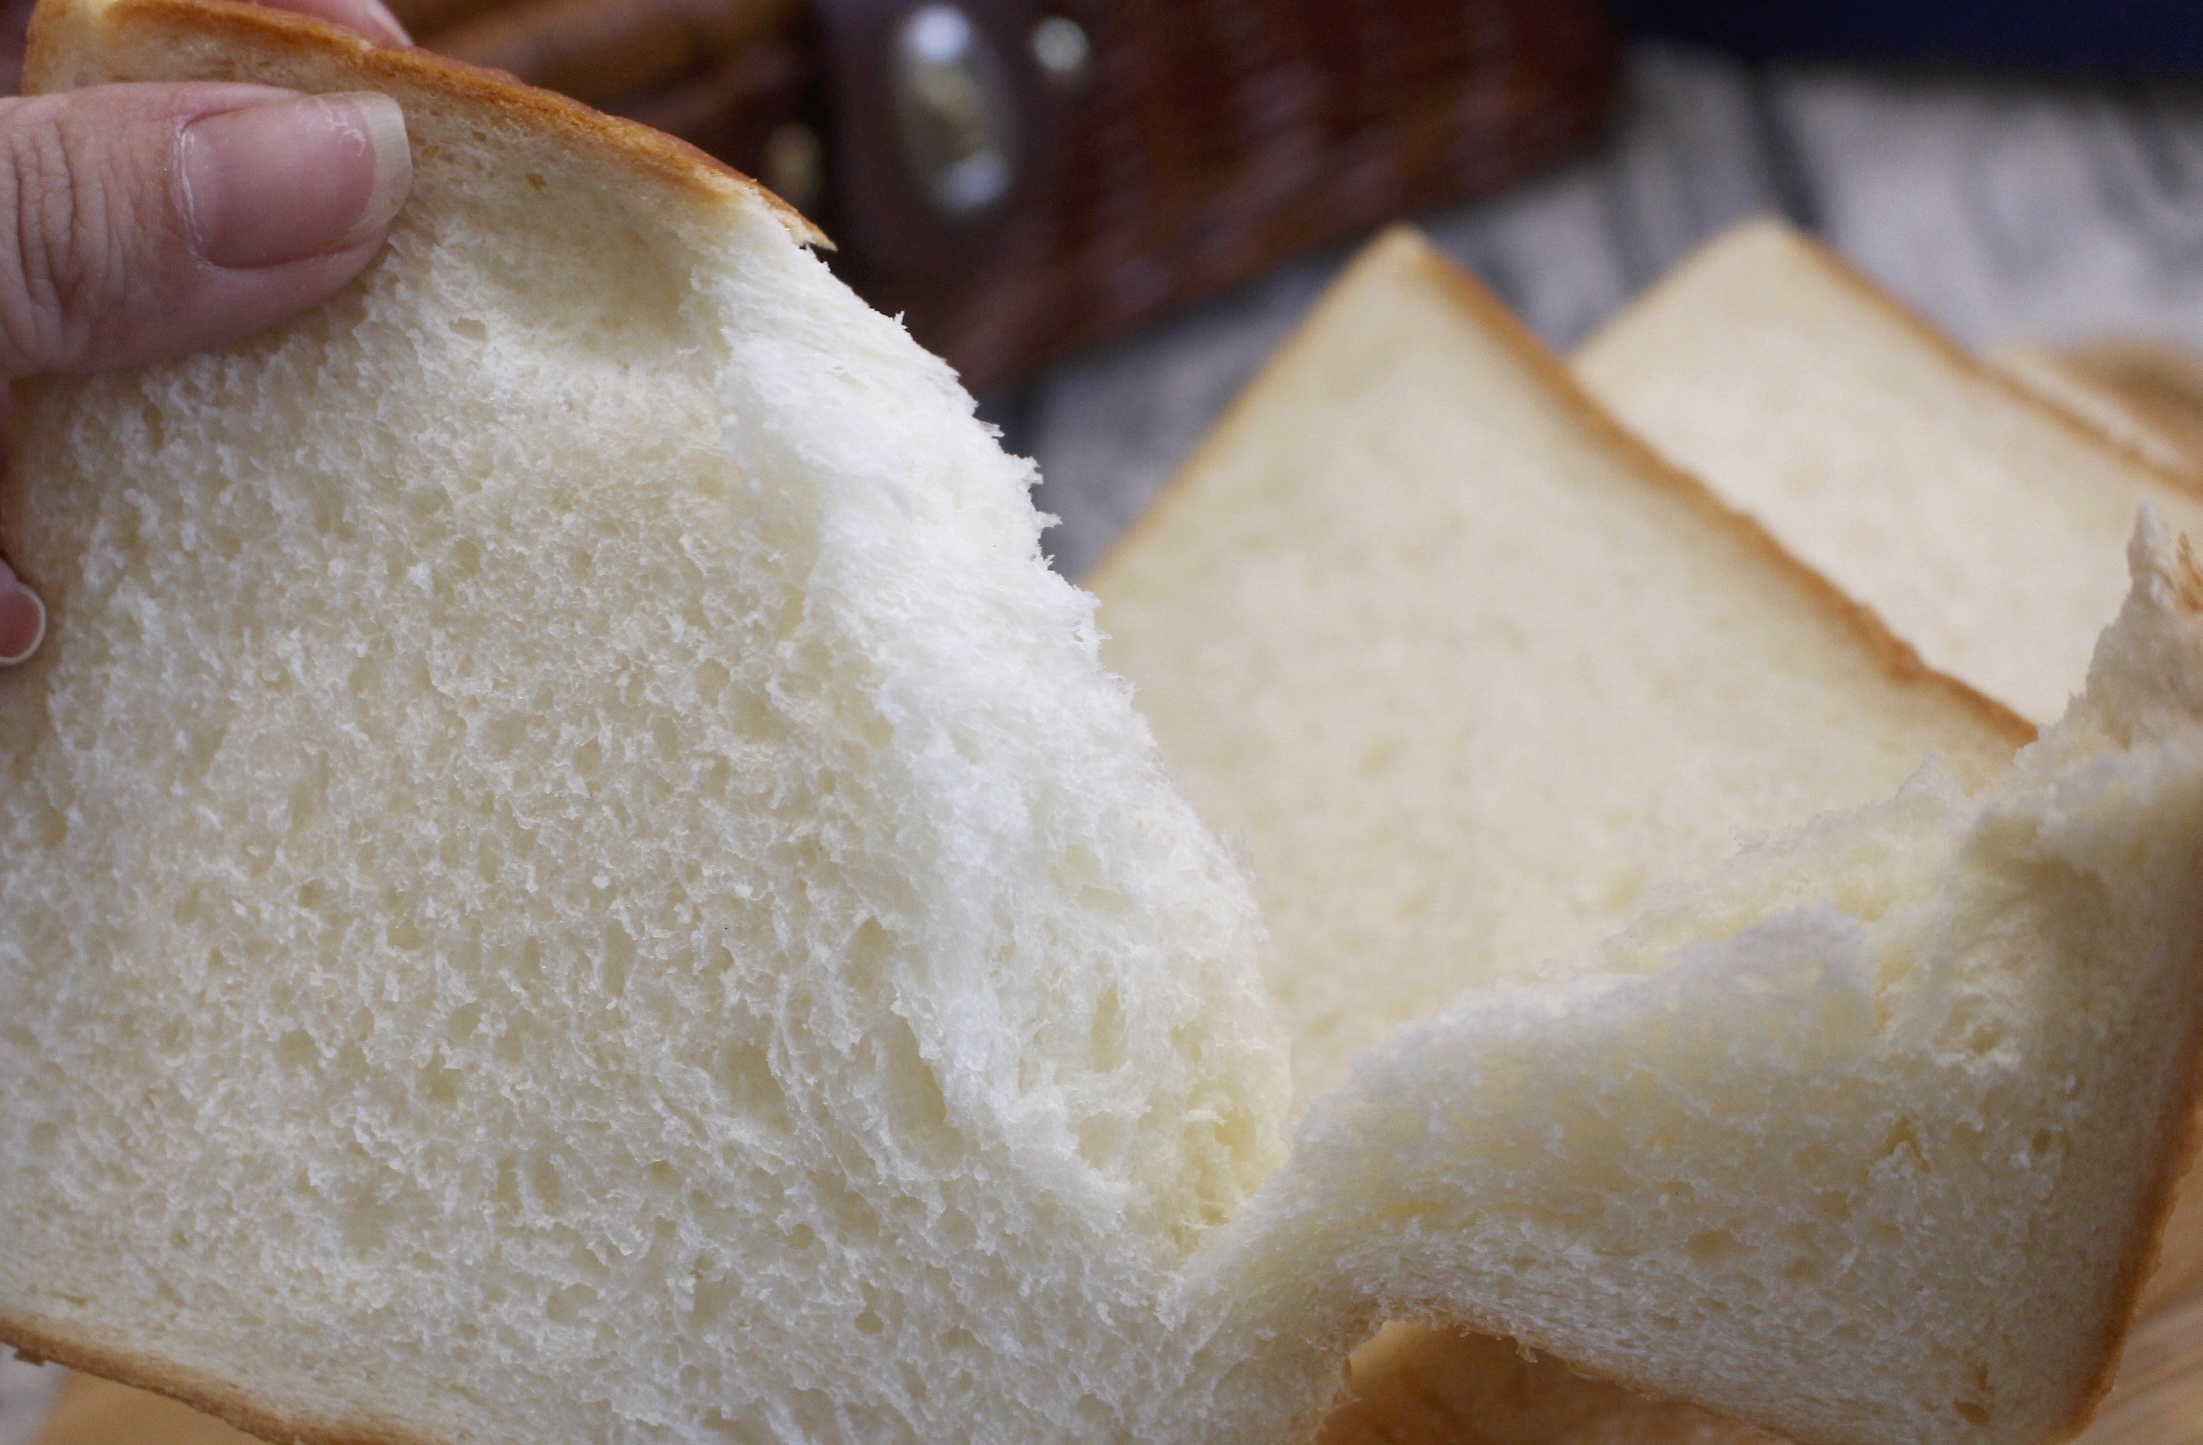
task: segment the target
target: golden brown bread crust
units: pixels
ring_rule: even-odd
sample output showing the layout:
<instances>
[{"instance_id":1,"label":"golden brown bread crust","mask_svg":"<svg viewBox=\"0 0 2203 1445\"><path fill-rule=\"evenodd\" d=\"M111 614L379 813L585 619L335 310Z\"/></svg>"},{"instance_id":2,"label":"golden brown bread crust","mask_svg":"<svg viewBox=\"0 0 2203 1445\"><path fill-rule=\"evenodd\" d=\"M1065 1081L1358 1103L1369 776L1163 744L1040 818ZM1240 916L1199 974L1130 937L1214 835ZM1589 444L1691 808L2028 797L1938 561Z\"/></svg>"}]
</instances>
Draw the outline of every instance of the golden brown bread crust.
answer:
<instances>
[{"instance_id":1,"label":"golden brown bread crust","mask_svg":"<svg viewBox=\"0 0 2203 1445\"><path fill-rule=\"evenodd\" d=\"M581 151L709 200L762 199L799 243L829 245L822 231L764 186L684 142L631 121L608 116L564 96L524 85L504 73L455 61L418 48L386 47L326 22L230 0L42 0L33 15L24 70L24 92L34 95L62 88L72 29L115 27L223 39L242 53L274 53L335 63L353 89L421 91L518 122Z\"/></svg>"},{"instance_id":2,"label":"golden brown bread crust","mask_svg":"<svg viewBox=\"0 0 2203 1445\"><path fill-rule=\"evenodd\" d=\"M1836 281L1937 353L1946 364L1995 390L2091 446L2113 453L2123 462L2168 487L2189 495L2203 494L2203 481L2161 466L2087 418L2051 403L1996 367L1989 366L1922 315L1820 241L1776 220L1745 222L1737 230L1760 227L1779 230ZM1642 292L1632 305L1597 329L1578 349L1578 355L1594 349L1609 330L1618 326L1642 304L1680 282L1691 263L1688 259ZM1722 244L1718 238L1707 246Z\"/></svg>"},{"instance_id":3,"label":"golden brown bread crust","mask_svg":"<svg viewBox=\"0 0 2203 1445\"><path fill-rule=\"evenodd\" d=\"M2074 1414L2045 1440L2047 1445L2070 1439L2081 1432L2112 1387L2126 1341L2143 1312L2144 1287L2164 1251L2165 1226L2175 1210L2180 1182L2194 1164L2203 1133L2199 1128L2199 1108L2203 1108L2203 1010L2191 1019L2185 1052L2186 1090L2173 1096L2158 1124L2160 1166L2146 1196L2129 1258L2117 1287L2124 1306L2112 1310L2092 1380L2077 1396ZM2203 589L2203 576L2196 573L2192 556L2184 542L2180 554L2195 587ZM2190 969L2203 975L2203 941L2199 941ZM2183 599L2191 610L2198 610L2190 588L2182 587Z\"/></svg>"},{"instance_id":4,"label":"golden brown bread crust","mask_svg":"<svg viewBox=\"0 0 2203 1445\"><path fill-rule=\"evenodd\" d=\"M450 1445L446 1443L377 1424L302 1422L286 1417L221 1384L161 1364L94 1345L68 1341L0 1317L0 1343L32 1362L49 1362L170 1397L262 1439L282 1445Z\"/></svg>"}]
</instances>

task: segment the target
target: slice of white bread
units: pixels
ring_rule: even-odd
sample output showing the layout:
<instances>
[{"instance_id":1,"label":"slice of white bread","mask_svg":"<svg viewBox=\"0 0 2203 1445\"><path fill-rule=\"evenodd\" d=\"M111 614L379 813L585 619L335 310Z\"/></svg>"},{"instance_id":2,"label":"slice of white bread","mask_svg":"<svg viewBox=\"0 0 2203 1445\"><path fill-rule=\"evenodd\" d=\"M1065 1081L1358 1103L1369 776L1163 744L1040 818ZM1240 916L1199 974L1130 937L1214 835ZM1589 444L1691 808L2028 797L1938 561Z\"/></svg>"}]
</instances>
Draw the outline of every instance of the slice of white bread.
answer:
<instances>
[{"instance_id":1,"label":"slice of white bread","mask_svg":"<svg viewBox=\"0 0 2203 1445\"><path fill-rule=\"evenodd\" d=\"M56 604L53 649L1 686L0 886L0 1337L200 1398L274 1436L319 1440L1283 1440L1337 1384L1336 1358L1385 1312L1433 1311L1827 1439L2029 1440L2071 1416L2114 1340L2170 1138L2191 1112L2193 852L2203 844L2197 638L2155 550L2089 710L1966 825L1948 784L1768 845L1742 871L1661 907L1592 974L1478 1001L1434 1034L1410 1032L1309 1119L1306 1156L1238 1207L1270 1161L1285 1084L1254 976L1259 937L1235 874L1161 778L1121 688L1098 669L1086 606L1040 567L1022 468L999 456L947 375L823 274L755 193L682 152L499 82L298 21L188 0L48 0L32 60L38 84L210 75L397 94L420 146L415 195L387 256L331 306L217 357L25 390L8 543ZM1882 1150L1914 1020L1974 996L2049 995L2086 969L2092 997L1985 1058L1942 1061L1952 1111L2000 1086L1996 1130L2064 1129L2120 1090L2122 1113L2017 1172L1962 1170L1946 1193L1844 1161ZM1793 1311L1873 1323L1802 1351L1788 1316L1720 1338L1726 1374L1699 1361L1710 1317L1808 1245L1780 1232L1834 1169L1850 1215L1826 1225L1827 1275L1785 1282ZM1546 1136L1595 1055L1635 1112L1671 1111L1673 1147L1590 1128ZM1805 1057L1855 1101L1808 1121L1826 1158L1794 1161L1777 1112ZM1826 955L1853 935L1882 954L1891 1032L1857 1025L1858 976ZM1949 1277L1966 1265L2046 1323L2024 1340ZM1528 1015L1555 1090L1451 1065L1520 1056ZM1804 1056L1780 1043L1827 995L1839 1017ZM1894 957L1895 919L1933 913L1951 924ZM1831 971L1829 991L1751 990L1802 968ZM1407 1199L1362 1170L1393 1143ZM1911 1137L1940 1150L1953 1115L1926 1109ZM2038 881L2081 869L2091 912ZM1711 1228L1735 1234L1731 1252L1674 1247ZM1717 1004L1667 1027L1702 985Z\"/></svg>"},{"instance_id":2,"label":"slice of white bread","mask_svg":"<svg viewBox=\"0 0 2203 1445\"><path fill-rule=\"evenodd\" d=\"M1980 362L1822 246L1775 222L1752 222L1710 244L1589 340L1573 363L1585 386L1666 456L1698 472L1727 502L1753 514L1844 589L1880 607L1901 635L2020 712L2046 718L2081 681L2088 636L2120 593L2125 532L2135 506L2146 501L2191 530L2203 514L2164 410L2143 416L2107 376L2174 393L2186 376L2162 349L2104 347L2071 360L2040 347L2007 347ZM2161 1301L2203 1279L2203 1177L2189 1181L2150 1295Z\"/></svg>"},{"instance_id":3,"label":"slice of white bread","mask_svg":"<svg viewBox=\"0 0 2203 1445\"><path fill-rule=\"evenodd\" d=\"M1920 667L1883 630L1618 430L1487 295L1411 235L1396 232L1359 258L1142 525L1096 574L1109 661L1133 679L1168 756L1207 815L1244 838L1280 935L1274 974L1292 1029L1303 1096L1339 1075L1344 1054L1400 1018L1434 1014L1466 987L1564 954L1608 930L1639 890L1728 854L1737 832L1888 791L1933 751L1970 778L1984 777L2028 730L2023 722ZM1663 1318L1686 1365L1605 1353L1663 1290L1614 1278L1531 1331L1513 1310L1481 1321L1599 1372L1724 1406L1812 1438L2024 1437L2082 1409L2122 1323L2132 1261L2147 1249L2158 1179L2125 1202L2100 1197L2098 1226L2133 1230L2118 1264L1987 1244L1957 1267L2021 1292L2068 1287L2094 1268L2119 1278L2072 1336L2031 1341L2060 1380L2035 1379L2038 1360L1976 1358L2007 1394L1994 1405L1943 1357L1932 1387L1887 1355L1856 1375L1837 1367L1824 1299L1863 1236L1928 1238L1921 1222L1842 1220L1910 1107L1899 1083L1854 1118L1842 1203L1791 1200L1786 1244L1707 1226L1708 1180L1632 1174L1632 1145L1675 1167L1681 1138L1632 1126L1629 1090L1675 1121L1670 1091L1703 1083L1702 1059L1631 1073L1622 1047L1587 1065L1581 1108L1556 1103L1537 1169L1578 1148L1584 1173L1548 1199L1486 1195L1479 1210L1441 1211L1464 1187L1382 1154L1467 1111L1415 1096L1513 1028L1494 1003L1469 1042L1448 1034L1413 1066L1376 1074L1403 1129L1360 1117L1366 1140L1330 1178L1364 1181L1366 1214L1333 1200L1308 1208L1299 1247L1320 1260L1355 1254L1354 1228L1395 1244L1401 1222L1483 1238L1490 1277L1463 1285L1457 1256L1390 1302L1397 1314L1439 1313L1438 1294L1474 1299L1562 1275L1567 1253L1711 1272L1756 1255L1761 1274L1708 1306L1703 1274L1675 1288ZM1333 1424L1335 1439L1418 1439L1475 1411L1475 1438L1535 1440L1543 1429L1657 1432L1690 1418L1553 1370L1517 1380L1506 1352L1451 1332L1395 1330L1356 1363L1364 1398ZM1713 1322L1720 1309L1741 1329L1790 1334L1791 1365L1817 1382L1709 1378L1708 1361L1766 1360ZM1749 1157L1812 1153L1813 1114L1775 1111ZM1866 1422L1810 1388L1931 1401L1919 1416ZM1504 1087L1542 1096L1544 1036ZM1883 1277L1895 1315L1921 1304L1899 1273ZM1890 1321L1860 1314L1842 1329L1886 1339ZM2179 967L2192 923L2177 923L2163 965ZM1792 874L1799 903L1842 890ZM1542 994L1527 1013L1582 1014ZM1748 1115L1764 1075L1729 1097ZM1715 996L1698 1003L1702 1023L1735 1006ZM1748 1191L1771 1203L1782 1183L1760 1177ZM1461 1154L1500 1174L1483 1141ZM1936 1326L1960 1330L1980 1294ZM1699 1416L1690 1428L1751 1434Z\"/></svg>"},{"instance_id":4,"label":"slice of white bread","mask_svg":"<svg viewBox=\"0 0 2203 1445\"><path fill-rule=\"evenodd\" d=\"M1236 869L1166 779L1124 688L1098 665L1089 601L1043 565L1026 464L1003 455L947 369L828 275L771 197L669 141L487 75L249 7L61 0L38 10L31 77L45 91L114 78L237 78L399 97L416 147L416 187L384 254L334 301L247 344L138 372L21 388L6 547L52 608L48 646L0 686L0 1338L185 1396L278 1439L472 1441L1151 1438L1187 1434L1198 1338L1166 1305L1184 1257L1274 1162L1286 1076L1259 980L1259 920ZM1289 1390L1270 1392L1275 1439L1297 1413Z\"/></svg>"},{"instance_id":5,"label":"slice of white bread","mask_svg":"<svg viewBox=\"0 0 2203 1445\"><path fill-rule=\"evenodd\" d=\"M1665 457L1703 477L1729 504L1751 514L1792 551L1872 608L1928 660L2040 724L2055 718L2083 676L2094 637L2124 594L2123 548L2139 504L2157 505L2175 530L2203 536L2203 504L2182 481L2105 442L2077 418L2041 406L2003 374L1974 360L1819 246L1773 220L1744 224L1701 250L1587 342L1573 360L1587 389Z\"/></svg>"},{"instance_id":6,"label":"slice of white bread","mask_svg":"<svg viewBox=\"0 0 2203 1445\"><path fill-rule=\"evenodd\" d=\"M1484 1313L1481 1322L1584 1369L1717 1408L1800 1440L2035 1440L2071 1431L2106 1385L2163 1208L2191 1128L2199 988L2203 983L2203 729L2203 571L2151 521L2133 543L2136 586L2070 714L1973 801L1930 772L1891 801L1824 818L1748 849L1710 879L1656 897L1591 970L1520 989L1482 990L1365 1056L1347 1089L1312 1105L1287 1162L1257 1196L1252 1217L1281 1222L1261 1243L1259 1279L1313 1258L1373 1291L1392 1315Z\"/></svg>"},{"instance_id":7,"label":"slice of white bread","mask_svg":"<svg viewBox=\"0 0 2203 1445\"><path fill-rule=\"evenodd\" d=\"M1344 1079L1348 1060L1406 1020L1428 1017L1468 987L1519 976L1614 933L1648 889L1726 859L1742 830L1766 830L1890 794L1931 755L1969 785L1991 776L2034 731L2015 716L1922 667L1900 642L1601 415L1498 303L1411 231L1373 242L1241 399L1155 507L1088 580L1103 602L1104 658L1132 682L1170 763L1212 825L1246 839L1277 945L1271 979L1292 1039L1296 1085L1304 1100Z\"/></svg>"},{"instance_id":8,"label":"slice of white bread","mask_svg":"<svg viewBox=\"0 0 2203 1445\"><path fill-rule=\"evenodd\" d=\"M2179 417L2153 398L2119 386L2090 368L2085 353L2076 357L2039 342L2021 340L2004 343L1984 351L1979 360L2028 392L2033 399L2060 412L2145 467L2192 490L2203 485L2203 465L2193 448L2192 439L2177 428Z\"/></svg>"}]
</instances>

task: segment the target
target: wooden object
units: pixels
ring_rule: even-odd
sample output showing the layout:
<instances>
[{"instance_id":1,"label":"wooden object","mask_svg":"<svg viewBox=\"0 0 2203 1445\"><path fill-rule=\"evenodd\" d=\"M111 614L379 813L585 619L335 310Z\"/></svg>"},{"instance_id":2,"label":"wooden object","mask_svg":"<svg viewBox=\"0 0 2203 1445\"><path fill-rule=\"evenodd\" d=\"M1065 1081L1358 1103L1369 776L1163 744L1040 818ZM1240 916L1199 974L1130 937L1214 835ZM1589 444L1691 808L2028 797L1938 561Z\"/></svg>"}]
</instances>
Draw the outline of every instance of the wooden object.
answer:
<instances>
[{"instance_id":1,"label":"wooden object","mask_svg":"<svg viewBox=\"0 0 2203 1445\"><path fill-rule=\"evenodd\" d=\"M1490 191L1585 145L1606 127L1619 47L1599 0L1384 0L1348 7L1303 0L954 0L998 61L1014 138L1002 197L967 214L943 214L914 173L900 47L922 0L392 0L397 16L426 47L566 93L689 139L816 214L841 248L834 262L860 291L954 363L974 391L989 391L1306 252L1420 210ZM1075 64L1043 41L1075 36Z\"/></svg>"},{"instance_id":2,"label":"wooden object","mask_svg":"<svg viewBox=\"0 0 2203 1445\"><path fill-rule=\"evenodd\" d=\"M905 313L914 335L953 361L981 393L1312 250L1366 232L1385 221L1493 190L1585 146L1607 126L1619 51L1602 6L1587 0L1407 0L1344 7L1317 0L1076 0L1004 10L1070 19L1092 40L1084 81L1051 98L1045 85L1023 84L1034 149L1012 201L995 213L954 224L926 216L885 141L883 23L899 5L839 0L821 6L833 118L841 137L831 157L825 226L845 247L851 283L883 309ZM1014 80L1025 81L1032 62L1014 53L1017 24L995 22Z\"/></svg>"},{"instance_id":3,"label":"wooden object","mask_svg":"<svg viewBox=\"0 0 2203 1445\"><path fill-rule=\"evenodd\" d=\"M36 1445L253 1445L252 1438L215 1419L169 1399L81 1373L70 1377Z\"/></svg>"}]
</instances>

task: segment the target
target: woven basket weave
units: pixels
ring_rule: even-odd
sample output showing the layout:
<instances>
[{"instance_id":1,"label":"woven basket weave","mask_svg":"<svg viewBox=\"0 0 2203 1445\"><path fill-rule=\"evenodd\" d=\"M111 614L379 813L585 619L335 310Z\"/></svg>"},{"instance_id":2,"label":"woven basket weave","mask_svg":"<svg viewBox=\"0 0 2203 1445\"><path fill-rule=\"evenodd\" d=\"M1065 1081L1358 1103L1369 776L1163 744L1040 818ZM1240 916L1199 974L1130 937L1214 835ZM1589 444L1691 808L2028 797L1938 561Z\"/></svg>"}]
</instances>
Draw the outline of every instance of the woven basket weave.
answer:
<instances>
[{"instance_id":1,"label":"woven basket weave","mask_svg":"<svg viewBox=\"0 0 2203 1445\"><path fill-rule=\"evenodd\" d=\"M878 306L904 313L917 337L955 362L974 389L989 390L1288 258L1418 210L1487 192L1583 145L1603 128L1613 91L1618 46L1602 7L1594 0L1082 0L972 7L1003 36L1013 63L1029 64L1014 39L1045 18L1075 22L1091 51L1075 94L1048 94L1024 116L1031 169L998 215L950 226L912 203L880 131L891 126L877 41L914 0L396 0L399 17L431 49L497 68L681 135L777 188L817 217L843 247L836 264Z\"/></svg>"}]
</instances>

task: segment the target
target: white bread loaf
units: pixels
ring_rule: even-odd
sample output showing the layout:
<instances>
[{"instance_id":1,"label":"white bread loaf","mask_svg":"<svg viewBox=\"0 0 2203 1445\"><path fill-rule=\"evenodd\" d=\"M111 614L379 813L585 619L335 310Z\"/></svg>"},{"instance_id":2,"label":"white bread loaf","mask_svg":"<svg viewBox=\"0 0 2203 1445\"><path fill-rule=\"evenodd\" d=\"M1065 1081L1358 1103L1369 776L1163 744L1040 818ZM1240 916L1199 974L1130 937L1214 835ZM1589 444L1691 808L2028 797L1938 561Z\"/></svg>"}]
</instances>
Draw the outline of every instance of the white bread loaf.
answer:
<instances>
[{"instance_id":1,"label":"white bread loaf","mask_svg":"<svg viewBox=\"0 0 2203 1445\"><path fill-rule=\"evenodd\" d=\"M1272 971L1292 1029L1303 1096L1338 1074L1341 1054L1404 1017L1427 1017L1496 970L1537 963L1536 936L1588 945L1629 910L1603 880L1653 888L1729 854L1737 833L1890 791L1932 751L1973 779L1994 770L2026 725L1919 666L1873 622L1623 435L1473 281L1402 232L1365 251L1142 524L1096 574L1108 661L1132 679L1169 758L1208 818L1244 836L1280 939ZM1705 1182L1640 1179L1633 1209L1621 1159L1603 1157L1562 1204L1504 1194L1428 1233L1460 1239L1485 1229L1511 1251L1469 1298L1555 1273L1529 1241L1547 1233L1616 1262L1762 1253L1759 1280L1714 1305L1743 1329L1773 1329L1815 1271L1840 1271L1858 1240L1813 1207L1793 1207L1788 1245L1746 1244L1691 1205L1664 1242L1651 1222ZM1690 1419L1552 1370L1517 1379L1509 1356L1449 1332L1396 1331L1356 1363L1364 1398L1334 1423L1331 1439L1512 1438L1511 1427L1665 1431ZM1642 1141L1628 1106L1699 1072L1681 1060L1632 1076L1619 1048L1584 1058L1583 1095L1540 1118L1550 1140ZM1365 1118L1336 1135L1380 1220L1409 1196L1461 1197L1384 1150L1406 1145ZM1570 1333L1626 1317L1658 1291L1615 1279L1611 1296L1574 1301L1572 1323L1522 1338L1605 1375L1646 1381L1651 1362L1590 1354ZM1935 1438L1934 1420L1835 1423L1785 1382L1741 1411L1811 1437ZM1421 1061L1381 1076L1389 1113L1460 1060L1494 1052L1485 1017L1472 1046L1440 1032ZM1948 1094L1890 1057L1880 1123L1853 1141L1860 1178L1899 1130L1908 1089ZM1701 1297L1668 1316L1697 1363L1758 1357L1707 1319ZM1737 1158L1814 1152L1815 1112L1769 1109L1762 1138ZM1309 1256L1351 1254L1356 1228L1384 1228L1330 1204L1307 1212ZM1531 1032L1515 1085L1538 1097L1560 1044ZM1745 1381L1668 1376L1666 1392L1736 1404ZM2046 1272L2087 1268L2053 1253L1958 1263L1969 1269ZM1941 1429L1970 1430L1981 1392L1954 1388L1941 1403ZM1718 1028L1729 978L1680 1011ZM1544 996L1532 1007L1579 1024L1587 1006ZM1826 1347L1827 1318L1792 1341L1804 1356ZM1860 1312L1842 1327L1885 1338L1888 1323ZM1873 854L1893 830L1865 820L1855 827ZM1593 1218L1638 1236L1590 1244ZM1762 1077L1730 1098L1743 1115L1755 1090L1782 1087ZM1757 970L1746 948L1709 969ZM1776 1197L1781 1183L1764 1178L1736 1196ZM1791 877L1801 904L1831 887ZM1749 1434L1699 1417L1688 1428ZM1399 1313L1439 1312L1409 1295ZM1498 1168L1479 1143L1479 1178Z\"/></svg>"},{"instance_id":2,"label":"white bread loaf","mask_svg":"<svg viewBox=\"0 0 2203 1445\"><path fill-rule=\"evenodd\" d=\"M2203 504L2179 476L2154 470L2135 453L2112 446L2075 416L2045 408L1999 371L1978 363L1825 250L1774 220L1744 224L1701 250L1583 345L1573 364L1590 392L1670 461L1702 477L1725 501L1756 518L1783 544L1869 606L1928 660L2041 725L2057 717L2081 681L2095 636L2125 595L2124 547L2138 505L2156 505L2174 530L2203 536Z\"/></svg>"},{"instance_id":3,"label":"white bread loaf","mask_svg":"<svg viewBox=\"0 0 2203 1445\"><path fill-rule=\"evenodd\" d=\"M1970 667L1970 680L2019 711L2045 717L2081 683L2087 629L2122 586L2124 531L2134 506L2146 501L2191 528L2203 513L2178 437L2085 366L2038 346L2005 346L1980 361L1819 245L1774 222L1752 222L1715 241L1607 325L1574 359L1583 383L1666 455L1700 472L1726 501L1756 515L1842 588L1876 603L1908 641ZM2161 1301L2203 1278L2203 1178L2189 1179L2148 1298ZM2173 364L2138 348L2105 348L2128 366Z\"/></svg>"},{"instance_id":4,"label":"white bread loaf","mask_svg":"<svg viewBox=\"0 0 2203 1445\"><path fill-rule=\"evenodd\" d=\"M115 78L224 77L398 96L416 147L416 187L383 256L332 303L244 345L139 372L22 388L8 549L53 609L48 647L0 688L0 1334L47 1354L181 1394L276 1438L510 1441L1170 1437L1199 1417L1194 1328L1168 1306L1183 1259L1275 1160L1285 1076L1258 978L1259 922L1236 871L1164 777L1123 687L1097 665L1089 602L1043 565L1026 464L1003 455L947 369L828 275L772 198L671 142L489 76L270 12L127 0L41 8L31 73L44 90ZM1296 1414L1290 1391L1271 1391L1273 1440Z\"/></svg>"},{"instance_id":5,"label":"white bread loaf","mask_svg":"<svg viewBox=\"0 0 2203 1445\"><path fill-rule=\"evenodd\" d=\"M1162 779L1120 687L1097 667L1086 604L1040 567L1023 469L994 450L946 373L824 275L758 194L664 143L428 57L375 51L316 24L189 0L48 0L36 27L36 83L217 75L396 94L417 140L416 190L386 256L328 307L218 356L25 390L8 544L55 606L50 651L0 684L0 1160L0 1338L193 1397L278 1438L317 1440L1283 1440L1337 1387L1337 1359L1385 1313L1426 1312L1510 1332L1600 1369L1834 1440L2032 1440L2070 1418L2110 1355L2175 1132L2190 1117L2196 860L2203 838L2203 681L2192 594L2153 548L2088 710L1973 811L1945 784L1777 840L1556 983L1497 993L1372 1057L1345 1096L1309 1111L1305 1156L1240 1202L1272 1160L1285 1086L1256 978L1259 936L1237 876ZM1943 1148L1972 1126L2056 1135L2021 1168L1964 1168ZM1973 1004L2005 1032L1986 1054L1917 1055L1927 1026ZM1896 1117L1946 1174L1878 1166ZM1849 1081L1791 1135L1766 1102ZM2085 976L2088 998L2027 1028L1994 1008L2064 998ZM1760 1307L1799 1254L1834 1264ZM1484 1063L1539 1054L1523 1078Z\"/></svg>"},{"instance_id":6,"label":"white bread loaf","mask_svg":"<svg viewBox=\"0 0 2203 1445\"><path fill-rule=\"evenodd\" d=\"M1277 944L1270 977L1292 1040L1297 1091L1305 1100L1343 1080L1350 1059L1405 1021L1429 1017L1464 991L1585 953L1624 924L1646 891L1728 858L1741 830L1769 830L1891 794L1931 755L1969 786L1997 773L2033 728L1920 664L1903 644L1604 417L1496 300L1412 232L1399 229L1369 246L1247 391L1149 514L1087 580L1101 599L1105 660L1131 681L1169 762L1210 824L1246 839Z\"/></svg>"}]
</instances>

